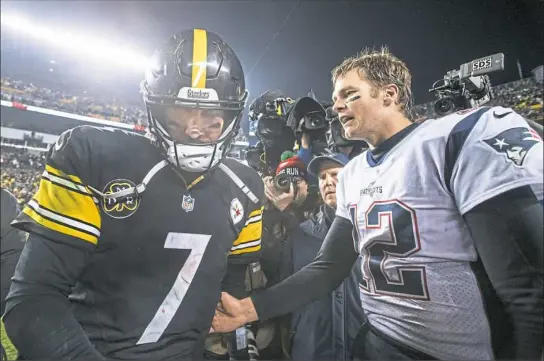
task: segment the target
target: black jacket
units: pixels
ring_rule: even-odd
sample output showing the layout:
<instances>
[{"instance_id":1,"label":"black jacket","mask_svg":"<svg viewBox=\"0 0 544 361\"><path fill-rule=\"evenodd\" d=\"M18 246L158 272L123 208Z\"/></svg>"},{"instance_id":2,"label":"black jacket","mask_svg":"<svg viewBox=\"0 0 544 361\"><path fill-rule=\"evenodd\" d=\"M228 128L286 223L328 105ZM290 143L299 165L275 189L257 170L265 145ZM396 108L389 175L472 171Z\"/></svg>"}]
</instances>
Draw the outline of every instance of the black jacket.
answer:
<instances>
[{"instance_id":1,"label":"black jacket","mask_svg":"<svg viewBox=\"0 0 544 361\"><path fill-rule=\"evenodd\" d=\"M360 258L352 269L351 274L336 290L321 299L317 300L293 313L291 319L291 359L296 360L348 360L352 358L351 353L353 342L359 328L363 324L364 316L359 294L359 285L361 277ZM289 239L286 243L291 245L290 257L286 257L285 262L291 263L293 273L312 262L320 249L334 216L334 209L323 205L320 212L317 216L302 223L299 228L290 233Z\"/></svg>"},{"instance_id":2,"label":"black jacket","mask_svg":"<svg viewBox=\"0 0 544 361\"><path fill-rule=\"evenodd\" d=\"M11 221L16 217L20 210L16 198L6 190L2 188L1 193L1 210L0 214L1 226L1 239L0 243L1 249L1 267L0 271L1 277L1 300L0 315L3 315L5 307L5 300L11 284L11 279L14 273L15 268L24 245L25 233L18 230L10 226Z\"/></svg>"}]
</instances>

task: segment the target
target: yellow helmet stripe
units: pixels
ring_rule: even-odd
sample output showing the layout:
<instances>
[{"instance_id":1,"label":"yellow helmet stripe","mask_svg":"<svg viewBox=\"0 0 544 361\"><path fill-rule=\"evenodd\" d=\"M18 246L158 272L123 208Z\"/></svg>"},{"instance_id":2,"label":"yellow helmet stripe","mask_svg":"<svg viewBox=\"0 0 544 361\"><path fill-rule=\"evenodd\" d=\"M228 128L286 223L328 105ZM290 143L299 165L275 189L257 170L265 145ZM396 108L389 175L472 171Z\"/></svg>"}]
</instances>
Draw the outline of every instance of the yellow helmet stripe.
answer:
<instances>
[{"instance_id":1,"label":"yellow helmet stripe","mask_svg":"<svg viewBox=\"0 0 544 361\"><path fill-rule=\"evenodd\" d=\"M207 68L207 34L206 30L198 29L194 29L193 46L192 80L192 87L197 88L206 88Z\"/></svg>"}]
</instances>

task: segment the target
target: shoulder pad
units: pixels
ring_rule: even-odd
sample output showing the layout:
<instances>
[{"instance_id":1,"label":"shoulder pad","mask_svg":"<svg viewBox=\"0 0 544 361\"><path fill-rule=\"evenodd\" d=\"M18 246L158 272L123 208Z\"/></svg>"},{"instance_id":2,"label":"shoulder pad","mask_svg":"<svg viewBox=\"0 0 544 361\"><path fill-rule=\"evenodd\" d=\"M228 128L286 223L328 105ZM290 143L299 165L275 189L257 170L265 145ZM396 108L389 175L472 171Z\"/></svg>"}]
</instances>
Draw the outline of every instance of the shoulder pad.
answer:
<instances>
[{"instance_id":1,"label":"shoulder pad","mask_svg":"<svg viewBox=\"0 0 544 361\"><path fill-rule=\"evenodd\" d=\"M114 143L113 138L121 142L123 138L132 137L138 137L145 138L141 134L111 127L102 127L83 125L67 130L61 134L53 146L55 151L60 151L68 143L83 143L95 145L110 144Z\"/></svg>"}]
</instances>

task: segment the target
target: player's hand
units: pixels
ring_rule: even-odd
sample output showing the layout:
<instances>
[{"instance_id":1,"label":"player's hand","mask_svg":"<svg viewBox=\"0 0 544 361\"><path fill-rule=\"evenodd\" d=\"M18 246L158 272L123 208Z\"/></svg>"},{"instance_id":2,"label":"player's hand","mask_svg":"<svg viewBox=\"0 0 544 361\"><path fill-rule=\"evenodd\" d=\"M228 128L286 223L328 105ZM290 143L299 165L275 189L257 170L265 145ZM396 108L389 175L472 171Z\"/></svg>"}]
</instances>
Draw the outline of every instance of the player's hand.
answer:
<instances>
[{"instance_id":1,"label":"player's hand","mask_svg":"<svg viewBox=\"0 0 544 361\"><path fill-rule=\"evenodd\" d=\"M227 293L223 292L222 291L221 300L217 308L213 319L212 326L213 331L223 333L234 331L240 327L257 319L251 299L238 300ZM256 316L251 317L252 313Z\"/></svg>"},{"instance_id":2,"label":"player's hand","mask_svg":"<svg viewBox=\"0 0 544 361\"><path fill-rule=\"evenodd\" d=\"M267 198L278 210L283 211L291 204L292 204L295 198L295 192L294 187L292 183L290 185L290 191L287 193L278 190L274 185L274 178L269 176L263 178L265 195Z\"/></svg>"}]
</instances>

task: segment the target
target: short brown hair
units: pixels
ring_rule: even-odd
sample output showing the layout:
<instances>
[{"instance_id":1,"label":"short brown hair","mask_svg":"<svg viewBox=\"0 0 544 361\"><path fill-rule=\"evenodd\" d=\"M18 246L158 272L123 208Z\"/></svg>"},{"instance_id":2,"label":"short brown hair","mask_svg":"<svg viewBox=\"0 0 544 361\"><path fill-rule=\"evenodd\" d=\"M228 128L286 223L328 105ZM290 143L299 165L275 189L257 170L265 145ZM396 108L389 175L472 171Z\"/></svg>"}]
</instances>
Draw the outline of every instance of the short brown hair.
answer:
<instances>
[{"instance_id":1,"label":"short brown hair","mask_svg":"<svg viewBox=\"0 0 544 361\"><path fill-rule=\"evenodd\" d=\"M368 48L363 49L361 52L354 56L347 58L339 65L332 70L332 81L333 86L339 78L345 75L352 70L356 69L361 77L368 81L377 89L393 84L397 85L399 89L399 101L401 108L409 118L411 115L412 102L411 79L411 75L409 69L403 61L393 55L386 46L382 46L379 51Z\"/></svg>"}]
</instances>

